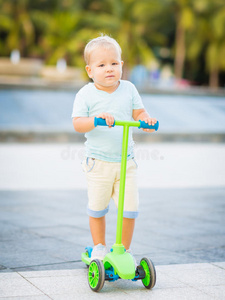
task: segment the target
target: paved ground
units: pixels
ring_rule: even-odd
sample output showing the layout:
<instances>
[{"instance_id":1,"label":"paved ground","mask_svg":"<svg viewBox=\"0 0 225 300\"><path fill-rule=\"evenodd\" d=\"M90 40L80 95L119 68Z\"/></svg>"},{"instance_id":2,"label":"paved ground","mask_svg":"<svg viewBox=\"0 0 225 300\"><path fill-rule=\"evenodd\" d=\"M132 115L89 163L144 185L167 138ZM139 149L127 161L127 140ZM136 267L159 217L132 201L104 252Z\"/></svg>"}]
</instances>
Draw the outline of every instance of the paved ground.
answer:
<instances>
[{"instance_id":1,"label":"paved ground","mask_svg":"<svg viewBox=\"0 0 225 300\"><path fill-rule=\"evenodd\" d=\"M86 245L92 244L85 210L87 198L84 179L80 166L83 150L82 145L38 145L0 144L0 151L0 292L0 299L69 299L113 298L120 299L189 299L198 300L225 299L225 223L224 219L225 203L225 144L142 144L135 150L139 167L139 181L141 204L140 215L137 221L132 247L137 260L144 256L151 258L155 263L157 272L157 285L152 291L146 290L141 283L121 280L114 283L106 283L99 295L91 292L87 283L87 270L80 259L80 254ZM109 248L115 240L116 211L112 202L107 219L107 241Z\"/></svg>"},{"instance_id":2,"label":"paved ground","mask_svg":"<svg viewBox=\"0 0 225 300\"><path fill-rule=\"evenodd\" d=\"M145 289L141 282L122 281L117 281L113 283L106 282L100 293L93 293L87 285L86 274L87 270L83 269L67 270L28 272L0 273L1 282L0 283L3 299L17 300L20 299L42 300L53 299L57 300L96 299L116 299L127 300L131 299L172 300L211 300L213 299L224 300L224 283L225 263L215 263L213 264L196 264L182 265L156 266L158 279L157 284L154 289L150 291Z\"/></svg>"}]
</instances>

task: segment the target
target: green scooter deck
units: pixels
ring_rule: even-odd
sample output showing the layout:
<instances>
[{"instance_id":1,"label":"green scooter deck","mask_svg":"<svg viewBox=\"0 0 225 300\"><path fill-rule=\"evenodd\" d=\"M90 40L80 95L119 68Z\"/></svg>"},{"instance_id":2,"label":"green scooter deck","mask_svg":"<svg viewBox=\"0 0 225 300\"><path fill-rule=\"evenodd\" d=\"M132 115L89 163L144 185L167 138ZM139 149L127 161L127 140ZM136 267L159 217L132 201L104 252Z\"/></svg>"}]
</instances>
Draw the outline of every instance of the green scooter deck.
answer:
<instances>
[{"instance_id":1,"label":"green scooter deck","mask_svg":"<svg viewBox=\"0 0 225 300\"><path fill-rule=\"evenodd\" d=\"M119 277L123 279L133 279L135 276L135 265L134 260L131 254L126 252L125 251L124 247L121 243L121 245L114 245L112 251L106 255L103 261L104 266L106 270L112 267L113 267L115 275L117 273ZM89 266L91 262L91 258L89 257L88 252L83 252L81 257L83 262L87 265Z\"/></svg>"},{"instance_id":2,"label":"green scooter deck","mask_svg":"<svg viewBox=\"0 0 225 300\"><path fill-rule=\"evenodd\" d=\"M119 277L123 279L133 279L135 276L135 267L133 257L128 253L124 252L124 254L120 254L108 253L105 257L103 263L106 270L110 268L112 266L116 275L117 273ZM82 261L88 266L89 266L91 262L91 258L87 256L87 253L83 252L82 255Z\"/></svg>"},{"instance_id":3,"label":"green scooter deck","mask_svg":"<svg viewBox=\"0 0 225 300\"><path fill-rule=\"evenodd\" d=\"M123 279L134 279L135 275L135 266L133 258L131 254L129 253L124 252L123 254L118 254L111 252L106 255L103 262L105 269L107 269L111 267L112 266L116 275L117 273L119 277Z\"/></svg>"}]
</instances>

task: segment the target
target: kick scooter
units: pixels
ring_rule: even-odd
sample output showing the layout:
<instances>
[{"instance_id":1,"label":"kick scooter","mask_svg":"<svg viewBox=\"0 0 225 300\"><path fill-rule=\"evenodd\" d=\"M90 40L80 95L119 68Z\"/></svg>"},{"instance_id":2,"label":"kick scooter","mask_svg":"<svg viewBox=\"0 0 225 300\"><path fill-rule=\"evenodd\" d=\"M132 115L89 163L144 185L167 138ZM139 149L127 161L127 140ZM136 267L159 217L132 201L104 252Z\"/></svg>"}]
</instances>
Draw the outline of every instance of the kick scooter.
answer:
<instances>
[{"instance_id":1,"label":"kick scooter","mask_svg":"<svg viewBox=\"0 0 225 300\"><path fill-rule=\"evenodd\" d=\"M134 127L158 130L159 125L158 121L153 127L142 121L120 121L118 120L114 122L113 126L123 126L123 140L122 147L121 168L120 181L119 196L117 220L116 242L112 247L111 252L106 255L103 262L98 259L91 260L92 247L85 248L86 251L81 254L82 261L89 267L88 272L88 282L91 289L96 292L100 291L103 287L105 280L110 281L114 281L120 279L129 279L134 281L138 280L142 280L143 285L148 289L153 288L156 282L156 273L154 265L152 261L145 257L141 259L140 264L136 269L132 255L126 251L122 243L122 231L123 215L124 203L125 185L126 175L127 155L129 132L129 127ZM107 126L105 119L99 118L95 118L94 123L95 126Z\"/></svg>"}]
</instances>

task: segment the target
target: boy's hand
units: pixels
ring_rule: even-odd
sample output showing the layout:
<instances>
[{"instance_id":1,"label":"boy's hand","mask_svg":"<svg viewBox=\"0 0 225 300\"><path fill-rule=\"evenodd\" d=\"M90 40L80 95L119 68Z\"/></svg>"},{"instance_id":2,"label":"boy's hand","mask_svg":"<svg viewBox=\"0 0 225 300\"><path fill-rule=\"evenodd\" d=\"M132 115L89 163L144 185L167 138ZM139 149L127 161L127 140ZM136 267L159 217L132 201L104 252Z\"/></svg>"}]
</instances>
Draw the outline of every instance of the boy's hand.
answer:
<instances>
[{"instance_id":1,"label":"boy's hand","mask_svg":"<svg viewBox=\"0 0 225 300\"><path fill-rule=\"evenodd\" d=\"M110 129L114 123L114 118L111 114L107 113L100 113L97 117L97 118L101 118L106 120L106 123L109 127Z\"/></svg>"},{"instance_id":2,"label":"boy's hand","mask_svg":"<svg viewBox=\"0 0 225 300\"><path fill-rule=\"evenodd\" d=\"M154 118L147 117L145 118L141 121L145 121L145 123L147 123L149 125L153 125L154 126L157 122L158 121ZM156 130L154 129L143 129L143 131L148 132L153 132Z\"/></svg>"}]
</instances>

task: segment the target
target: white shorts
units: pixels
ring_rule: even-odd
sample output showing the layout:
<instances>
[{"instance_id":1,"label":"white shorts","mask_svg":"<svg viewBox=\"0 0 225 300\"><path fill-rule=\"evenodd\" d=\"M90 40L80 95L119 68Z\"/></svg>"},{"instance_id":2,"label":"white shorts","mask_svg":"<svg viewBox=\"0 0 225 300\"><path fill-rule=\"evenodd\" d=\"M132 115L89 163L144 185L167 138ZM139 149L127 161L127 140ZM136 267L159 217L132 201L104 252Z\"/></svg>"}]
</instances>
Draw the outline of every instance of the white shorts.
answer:
<instances>
[{"instance_id":1,"label":"white shorts","mask_svg":"<svg viewBox=\"0 0 225 300\"><path fill-rule=\"evenodd\" d=\"M86 158L82 163L83 169L86 175L88 187L88 201L89 199L87 210L88 215L97 218L104 216L109 210L109 203L111 198L113 199L117 208L118 208L119 191L120 179L120 173L121 163L117 162L108 162L92 158ZM137 184L137 165L134 159L127 160L126 182L125 187L124 212L123 216L126 218L136 218L138 215L138 210L139 200Z\"/></svg>"}]
</instances>

